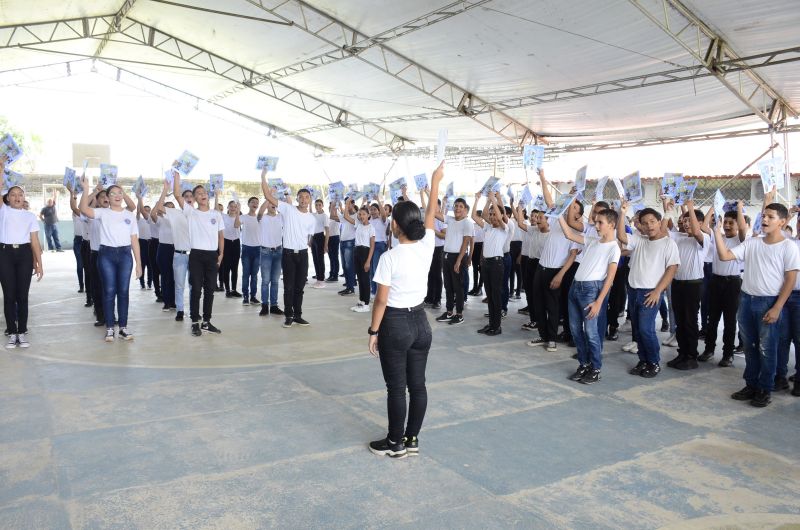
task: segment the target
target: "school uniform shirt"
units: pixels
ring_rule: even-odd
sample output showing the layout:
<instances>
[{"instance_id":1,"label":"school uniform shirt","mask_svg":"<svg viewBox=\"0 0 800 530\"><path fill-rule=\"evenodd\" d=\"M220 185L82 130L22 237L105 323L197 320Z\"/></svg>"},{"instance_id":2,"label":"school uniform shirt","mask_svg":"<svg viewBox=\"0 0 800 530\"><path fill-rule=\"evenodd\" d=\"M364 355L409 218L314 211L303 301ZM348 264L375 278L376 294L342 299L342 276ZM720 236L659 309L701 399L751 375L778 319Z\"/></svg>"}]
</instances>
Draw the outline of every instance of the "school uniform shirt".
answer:
<instances>
[{"instance_id":1,"label":"school uniform shirt","mask_svg":"<svg viewBox=\"0 0 800 530\"><path fill-rule=\"evenodd\" d=\"M561 268L567 260L572 243L564 234L558 219L548 218L549 229L548 236L543 247L540 259L540 266L547 268Z\"/></svg>"},{"instance_id":2,"label":"school uniform shirt","mask_svg":"<svg viewBox=\"0 0 800 530\"><path fill-rule=\"evenodd\" d=\"M714 249L712 267L712 274L723 276L741 276L741 272L743 268L743 262L738 260L724 261L720 260L718 252L716 252L715 242L712 240L712 246ZM724 238L725 247L731 249L739 245L741 242L738 235L728 238Z\"/></svg>"},{"instance_id":3,"label":"school uniform shirt","mask_svg":"<svg viewBox=\"0 0 800 530\"><path fill-rule=\"evenodd\" d=\"M73 213L72 216L73 228L73 232L74 236L81 237L83 232L82 222L79 215Z\"/></svg>"},{"instance_id":4,"label":"school uniform shirt","mask_svg":"<svg viewBox=\"0 0 800 530\"><path fill-rule=\"evenodd\" d=\"M223 238L229 240L234 241L240 238L240 229L235 227L235 217L226 214L222 215L223 225Z\"/></svg>"},{"instance_id":5,"label":"school uniform shirt","mask_svg":"<svg viewBox=\"0 0 800 530\"><path fill-rule=\"evenodd\" d=\"M218 238L219 232L224 231L223 217L221 213L215 209L211 208L207 211L201 211L193 206L188 204L184 204L183 213L188 220L191 249L211 251L219 251L219 242Z\"/></svg>"},{"instance_id":6,"label":"school uniform shirt","mask_svg":"<svg viewBox=\"0 0 800 530\"><path fill-rule=\"evenodd\" d=\"M308 240L309 236L313 236L316 226L314 215L309 212L303 213L294 206L279 200L278 206L278 210L283 217L283 244L284 248L294 250L303 250L308 248Z\"/></svg>"},{"instance_id":7,"label":"school uniform shirt","mask_svg":"<svg viewBox=\"0 0 800 530\"><path fill-rule=\"evenodd\" d=\"M434 219L434 227L436 231L440 232L444 230L448 226L443 222L438 219ZM443 247L445 243L445 239L435 236L435 247Z\"/></svg>"},{"instance_id":8,"label":"school uniform shirt","mask_svg":"<svg viewBox=\"0 0 800 530\"><path fill-rule=\"evenodd\" d=\"M373 226L369 223L365 225L359 222L355 228L355 245L358 246L370 247L370 239L375 236L375 231Z\"/></svg>"},{"instance_id":9,"label":"school uniform shirt","mask_svg":"<svg viewBox=\"0 0 800 530\"><path fill-rule=\"evenodd\" d=\"M0 207L0 243L12 245L17 244L27 244L31 243L31 234L39 231L39 223L34 213L23 209L16 209L6 205Z\"/></svg>"},{"instance_id":10,"label":"school uniform shirt","mask_svg":"<svg viewBox=\"0 0 800 530\"><path fill-rule=\"evenodd\" d=\"M259 226L260 230L259 235L260 246L268 248L276 248L282 246L283 223L283 218L281 214L277 214L273 216L264 214L259 222Z\"/></svg>"},{"instance_id":11,"label":"school uniform shirt","mask_svg":"<svg viewBox=\"0 0 800 530\"><path fill-rule=\"evenodd\" d=\"M256 215L244 215L240 217L241 223L241 235L242 245L252 247L257 247L261 246L260 241L260 229L258 220Z\"/></svg>"},{"instance_id":12,"label":"school uniform shirt","mask_svg":"<svg viewBox=\"0 0 800 530\"><path fill-rule=\"evenodd\" d=\"M93 219L89 219L90 245L90 250L97 252L101 244L101 234L102 222L98 217ZM99 209L95 209L96 212Z\"/></svg>"},{"instance_id":13,"label":"school uniform shirt","mask_svg":"<svg viewBox=\"0 0 800 530\"><path fill-rule=\"evenodd\" d=\"M182 211L175 208L165 208L166 212L165 217L167 221L162 227L167 226L169 233L167 237L169 243L174 245L175 250L184 252L188 252L192 248L188 220Z\"/></svg>"},{"instance_id":14,"label":"school uniform shirt","mask_svg":"<svg viewBox=\"0 0 800 530\"><path fill-rule=\"evenodd\" d=\"M695 238L684 233L676 233L670 233L670 236L675 242L678 248L680 262L680 266L673 279L681 281L702 279L704 276L704 260L708 250L711 246L711 240L708 234L703 233L703 242L702 247Z\"/></svg>"},{"instance_id":15,"label":"school uniform shirt","mask_svg":"<svg viewBox=\"0 0 800 530\"><path fill-rule=\"evenodd\" d=\"M427 229L425 235L421 240L411 243L401 244L382 254L376 269L373 279L376 283L390 287L387 306L397 308L406 308L415 307L422 304L428 290L427 278L431 264L435 243L435 236L433 230Z\"/></svg>"},{"instance_id":16,"label":"school uniform shirt","mask_svg":"<svg viewBox=\"0 0 800 530\"><path fill-rule=\"evenodd\" d=\"M788 238L773 244L766 244L763 238L754 237L746 240L730 250L738 260L743 260L745 264L742 287L742 291L752 296L778 296L783 283L785 271L800 270L800 252L796 243Z\"/></svg>"},{"instance_id":17,"label":"school uniform shirt","mask_svg":"<svg viewBox=\"0 0 800 530\"><path fill-rule=\"evenodd\" d=\"M603 243L598 236L584 235L583 253L584 257L577 270L575 276L574 281L602 281L606 279L609 264L614 263L619 263L621 252L619 245L616 239Z\"/></svg>"},{"instance_id":18,"label":"school uniform shirt","mask_svg":"<svg viewBox=\"0 0 800 530\"><path fill-rule=\"evenodd\" d=\"M711 244L709 248L704 257L704 263L713 263L714 256L716 253L715 245L714 241L713 236L709 236L711 240Z\"/></svg>"},{"instance_id":19,"label":"school uniform shirt","mask_svg":"<svg viewBox=\"0 0 800 530\"><path fill-rule=\"evenodd\" d=\"M341 242L349 241L353 241L355 238L355 232L356 228L354 224L345 221L341 223L340 238ZM355 223L359 223L358 218L355 218Z\"/></svg>"},{"instance_id":20,"label":"school uniform shirt","mask_svg":"<svg viewBox=\"0 0 800 530\"><path fill-rule=\"evenodd\" d=\"M139 232L139 241L148 241L151 237L150 226L144 217L137 220L137 224Z\"/></svg>"},{"instance_id":21,"label":"school uniform shirt","mask_svg":"<svg viewBox=\"0 0 800 530\"><path fill-rule=\"evenodd\" d=\"M314 234L323 233L325 228L329 227L329 218L327 214L323 213L322 214L316 213L312 213L315 222L314 229Z\"/></svg>"},{"instance_id":22,"label":"school uniform shirt","mask_svg":"<svg viewBox=\"0 0 800 530\"><path fill-rule=\"evenodd\" d=\"M573 241L570 247L570 251L577 249L578 253L574 262L580 264L583 259L584 249L584 245L574 242ZM600 237L595 227L588 223L584 225L584 237L588 236L600 239Z\"/></svg>"},{"instance_id":23,"label":"school uniform shirt","mask_svg":"<svg viewBox=\"0 0 800 530\"><path fill-rule=\"evenodd\" d=\"M182 217L182 215L176 208L165 208L166 213L162 216L157 216L157 224L160 236L159 243L167 245L173 245L173 233L171 224L167 217L172 210L174 216L176 213ZM188 232L188 224L187 226L187 234Z\"/></svg>"},{"instance_id":24,"label":"school uniform shirt","mask_svg":"<svg viewBox=\"0 0 800 530\"><path fill-rule=\"evenodd\" d=\"M506 238L504 242L503 249L503 253L505 254L510 252L510 244L513 238L514 234L514 227L509 219L509 222L505 225L509 228L506 234Z\"/></svg>"},{"instance_id":25,"label":"school uniform shirt","mask_svg":"<svg viewBox=\"0 0 800 530\"><path fill-rule=\"evenodd\" d=\"M376 236L375 243L383 242L387 242L386 230L388 223L388 219L385 223L379 216L377 219L370 219L370 223L374 227Z\"/></svg>"},{"instance_id":26,"label":"school uniform shirt","mask_svg":"<svg viewBox=\"0 0 800 530\"><path fill-rule=\"evenodd\" d=\"M483 243L484 239L484 233L482 229L476 226L474 222L472 222L474 235L473 236L473 243Z\"/></svg>"},{"instance_id":27,"label":"school uniform shirt","mask_svg":"<svg viewBox=\"0 0 800 530\"><path fill-rule=\"evenodd\" d=\"M79 226L80 234L86 242L90 241L90 226L89 219L82 214L79 216Z\"/></svg>"},{"instance_id":28,"label":"school uniform shirt","mask_svg":"<svg viewBox=\"0 0 800 530\"><path fill-rule=\"evenodd\" d=\"M483 227L484 237L483 255L485 259L496 257L500 257L504 255L504 246L512 230L511 224L506 224L504 228L494 228L489 222L485 222Z\"/></svg>"},{"instance_id":29,"label":"school uniform shirt","mask_svg":"<svg viewBox=\"0 0 800 530\"><path fill-rule=\"evenodd\" d=\"M534 225L529 228L528 233L530 239L530 243L528 257L530 258L539 260L541 256L545 241L549 234L549 232L541 232L538 227Z\"/></svg>"},{"instance_id":30,"label":"school uniform shirt","mask_svg":"<svg viewBox=\"0 0 800 530\"><path fill-rule=\"evenodd\" d=\"M159 239L160 233L159 227L157 223L152 221L152 220L149 216L146 220L149 228L151 239Z\"/></svg>"},{"instance_id":31,"label":"school uniform shirt","mask_svg":"<svg viewBox=\"0 0 800 530\"><path fill-rule=\"evenodd\" d=\"M341 224L340 222L334 220L329 218L328 221L329 236L332 237L340 236Z\"/></svg>"},{"instance_id":32,"label":"school uniform shirt","mask_svg":"<svg viewBox=\"0 0 800 530\"><path fill-rule=\"evenodd\" d=\"M636 289L652 289L656 287L661 279L667 267L681 264L677 246L673 240L667 236L654 240L635 234L629 234L626 249L632 251L630 259L629 285Z\"/></svg>"},{"instance_id":33,"label":"school uniform shirt","mask_svg":"<svg viewBox=\"0 0 800 530\"><path fill-rule=\"evenodd\" d=\"M518 224L515 223L514 226L513 234L511 240L512 241L522 241L524 237L524 231L520 228Z\"/></svg>"},{"instance_id":34,"label":"school uniform shirt","mask_svg":"<svg viewBox=\"0 0 800 530\"><path fill-rule=\"evenodd\" d=\"M469 218L465 218L459 221L452 216L448 216L446 219L447 226L445 235L444 252L459 254L465 237L472 237L474 233L473 223Z\"/></svg>"},{"instance_id":35,"label":"school uniform shirt","mask_svg":"<svg viewBox=\"0 0 800 530\"><path fill-rule=\"evenodd\" d=\"M135 213L125 209L119 211L115 211L109 208L99 208L94 210L95 221L100 221L100 245L111 247L122 247L131 245L131 236L135 235L138 236L138 225L136 221Z\"/></svg>"}]
</instances>

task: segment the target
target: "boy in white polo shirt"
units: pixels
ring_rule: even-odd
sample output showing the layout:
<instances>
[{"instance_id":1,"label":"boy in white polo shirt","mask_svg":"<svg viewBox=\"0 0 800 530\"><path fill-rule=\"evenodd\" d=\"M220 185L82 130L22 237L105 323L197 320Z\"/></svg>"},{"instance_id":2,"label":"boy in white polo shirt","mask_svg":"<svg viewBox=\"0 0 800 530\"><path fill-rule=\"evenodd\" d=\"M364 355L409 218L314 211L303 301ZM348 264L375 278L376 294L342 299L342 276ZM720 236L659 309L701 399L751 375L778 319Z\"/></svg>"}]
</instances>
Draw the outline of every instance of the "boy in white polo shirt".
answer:
<instances>
[{"instance_id":1,"label":"boy in white polo shirt","mask_svg":"<svg viewBox=\"0 0 800 530\"><path fill-rule=\"evenodd\" d=\"M474 225L467 215L469 210L467 203L463 198L459 198L454 201L454 215L444 218L443 213L437 212L436 217L446 223L443 259L443 273L446 296L446 312L437 318L437 322L447 322L454 325L463 323L464 292L463 285L463 275L467 273L470 262L470 258L467 250L474 234Z\"/></svg>"}]
</instances>

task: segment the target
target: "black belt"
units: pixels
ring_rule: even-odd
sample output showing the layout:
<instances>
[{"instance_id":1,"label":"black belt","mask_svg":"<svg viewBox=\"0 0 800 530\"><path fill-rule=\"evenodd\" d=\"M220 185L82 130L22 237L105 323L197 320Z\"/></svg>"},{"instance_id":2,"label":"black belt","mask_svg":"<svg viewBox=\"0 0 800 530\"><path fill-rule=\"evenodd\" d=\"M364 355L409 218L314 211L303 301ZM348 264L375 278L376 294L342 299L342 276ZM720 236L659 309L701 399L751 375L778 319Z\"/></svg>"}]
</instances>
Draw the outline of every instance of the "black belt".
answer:
<instances>
[{"instance_id":1,"label":"black belt","mask_svg":"<svg viewBox=\"0 0 800 530\"><path fill-rule=\"evenodd\" d=\"M504 256L496 256L492 257L484 257L484 260L488 261L491 260L503 260L504 258Z\"/></svg>"},{"instance_id":2,"label":"black belt","mask_svg":"<svg viewBox=\"0 0 800 530\"><path fill-rule=\"evenodd\" d=\"M445 258L447 258L449 256L459 256L457 255L461 252L443 252ZM464 258L468 258L470 254L466 253L464 254Z\"/></svg>"},{"instance_id":3,"label":"black belt","mask_svg":"<svg viewBox=\"0 0 800 530\"><path fill-rule=\"evenodd\" d=\"M273 247L269 247L261 246L260 248L263 250L271 251L275 251L280 249L283 247L281 246Z\"/></svg>"},{"instance_id":4,"label":"black belt","mask_svg":"<svg viewBox=\"0 0 800 530\"><path fill-rule=\"evenodd\" d=\"M175 250L174 249L174 253L181 254L189 254L189 251Z\"/></svg>"},{"instance_id":5,"label":"black belt","mask_svg":"<svg viewBox=\"0 0 800 530\"><path fill-rule=\"evenodd\" d=\"M21 244L0 244L0 249L17 249L30 247L31 243L25 243Z\"/></svg>"},{"instance_id":6,"label":"black belt","mask_svg":"<svg viewBox=\"0 0 800 530\"><path fill-rule=\"evenodd\" d=\"M736 280L740 280L742 279L740 275L724 275L712 274L712 277L714 277L727 281Z\"/></svg>"},{"instance_id":7,"label":"black belt","mask_svg":"<svg viewBox=\"0 0 800 530\"><path fill-rule=\"evenodd\" d=\"M418 305L417 306L404 308L399 308L388 306L387 309L395 311L411 312L421 310L424 308L424 303L422 303Z\"/></svg>"},{"instance_id":8,"label":"black belt","mask_svg":"<svg viewBox=\"0 0 800 530\"><path fill-rule=\"evenodd\" d=\"M688 284L702 284L703 280L703 279L680 280L675 279L674 282L678 282Z\"/></svg>"},{"instance_id":9,"label":"black belt","mask_svg":"<svg viewBox=\"0 0 800 530\"><path fill-rule=\"evenodd\" d=\"M284 248L283 251L284 254L294 254L307 253L307 249L302 249L298 250L294 249L290 249Z\"/></svg>"},{"instance_id":10,"label":"black belt","mask_svg":"<svg viewBox=\"0 0 800 530\"><path fill-rule=\"evenodd\" d=\"M371 248L369 246L361 245L356 245L356 248L363 248L367 249Z\"/></svg>"}]
</instances>

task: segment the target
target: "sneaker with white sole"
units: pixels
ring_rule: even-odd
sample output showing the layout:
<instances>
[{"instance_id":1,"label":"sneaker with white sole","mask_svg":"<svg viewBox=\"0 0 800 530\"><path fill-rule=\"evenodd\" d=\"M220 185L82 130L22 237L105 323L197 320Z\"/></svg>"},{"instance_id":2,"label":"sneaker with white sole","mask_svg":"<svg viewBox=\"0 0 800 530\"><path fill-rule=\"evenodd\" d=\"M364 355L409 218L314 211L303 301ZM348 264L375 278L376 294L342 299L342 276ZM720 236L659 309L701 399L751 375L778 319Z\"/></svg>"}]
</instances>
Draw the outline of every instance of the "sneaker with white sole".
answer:
<instances>
[{"instance_id":1,"label":"sneaker with white sole","mask_svg":"<svg viewBox=\"0 0 800 530\"><path fill-rule=\"evenodd\" d=\"M675 334L672 334L666 341L662 342L662 346L663 345L670 347L677 347L678 343L677 338Z\"/></svg>"},{"instance_id":2,"label":"sneaker with white sole","mask_svg":"<svg viewBox=\"0 0 800 530\"><path fill-rule=\"evenodd\" d=\"M548 352L555 352L557 351L557 347L556 342L552 341L551 341L547 343L546 350Z\"/></svg>"},{"instance_id":3,"label":"sneaker with white sole","mask_svg":"<svg viewBox=\"0 0 800 530\"><path fill-rule=\"evenodd\" d=\"M353 309L353 310L358 313L363 313L370 312L370 306L367 304L360 304Z\"/></svg>"},{"instance_id":4,"label":"sneaker with white sole","mask_svg":"<svg viewBox=\"0 0 800 530\"><path fill-rule=\"evenodd\" d=\"M320 281L316 281L312 286L312 288L317 289L322 289L326 287L325 283Z\"/></svg>"},{"instance_id":5,"label":"sneaker with white sole","mask_svg":"<svg viewBox=\"0 0 800 530\"><path fill-rule=\"evenodd\" d=\"M386 438L382 440L374 441L369 444L369 450L374 454L381 456L388 456L392 458L404 458L409 455L403 441L397 442L393 442Z\"/></svg>"},{"instance_id":6,"label":"sneaker with white sole","mask_svg":"<svg viewBox=\"0 0 800 530\"><path fill-rule=\"evenodd\" d=\"M358 302L357 305L350 307L350 310L354 312L357 312L358 308L362 306L363 304L363 302Z\"/></svg>"},{"instance_id":7,"label":"sneaker with white sole","mask_svg":"<svg viewBox=\"0 0 800 530\"><path fill-rule=\"evenodd\" d=\"M623 346L622 347L622 351L629 352L637 352L638 350L638 346L636 342L634 341L630 341L632 342L627 343Z\"/></svg>"},{"instance_id":8,"label":"sneaker with white sole","mask_svg":"<svg viewBox=\"0 0 800 530\"><path fill-rule=\"evenodd\" d=\"M119 330L119 336L122 340L129 341L134 339L134 335L125 327L124 327Z\"/></svg>"},{"instance_id":9,"label":"sneaker with white sole","mask_svg":"<svg viewBox=\"0 0 800 530\"><path fill-rule=\"evenodd\" d=\"M113 328L107 328L106 335L104 340L109 343L114 342L115 338L115 332Z\"/></svg>"},{"instance_id":10,"label":"sneaker with white sole","mask_svg":"<svg viewBox=\"0 0 800 530\"><path fill-rule=\"evenodd\" d=\"M6 346L7 349L15 349L17 346L18 336L15 334L9 334L8 336L8 340Z\"/></svg>"},{"instance_id":11,"label":"sneaker with white sole","mask_svg":"<svg viewBox=\"0 0 800 530\"><path fill-rule=\"evenodd\" d=\"M28 341L27 342L26 334L24 333L19 333L17 337L17 346L21 348L28 348L30 345Z\"/></svg>"}]
</instances>

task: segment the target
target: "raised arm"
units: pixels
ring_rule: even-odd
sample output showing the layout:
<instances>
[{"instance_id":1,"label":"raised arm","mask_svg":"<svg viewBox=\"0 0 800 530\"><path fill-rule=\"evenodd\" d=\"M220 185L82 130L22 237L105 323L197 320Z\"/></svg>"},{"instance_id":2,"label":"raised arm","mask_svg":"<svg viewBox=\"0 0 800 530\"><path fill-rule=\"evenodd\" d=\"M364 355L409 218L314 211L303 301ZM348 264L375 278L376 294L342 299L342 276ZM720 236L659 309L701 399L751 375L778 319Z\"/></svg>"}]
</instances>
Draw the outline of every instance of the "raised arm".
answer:
<instances>
[{"instance_id":1,"label":"raised arm","mask_svg":"<svg viewBox=\"0 0 800 530\"><path fill-rule=\"evenodd\" d=\"M694 236L695 239L702 247L704 239L703 234L701 230L700 224L696 216L695 212L694 203L692 199L687 202L688 215Z\"/></svg>"},{"instance_id":2,"label":"raised arm","mask_svg":"<svg viewBox=\"0 0 800 530\"><path fill-rule=\"evenodd\" d=\"M93 219L95 218L94 209L89 206L89 201L95 197L95 193L88 193L88 185L86 181L85 176L81 176L81 183L84 191L81 196L79 208L80 212L88 218Z\"/></svg>"},{"instance_id":3,"label":"raised arm","mask_svg":"<svg viewBox=\"0 0 800 530\"><path fill-rule=\"evenodd\" d=\"M240 206L239 203L235 203L234 210L234 228L238 229L241 228Z\"/></svg>"},{"instance_id":4,"label":"raised arm","mask_svg":"<svg viewBox=\"0 0 800 530\"><path fill-rule=\"evenodd\" d=\"M742 242L746 239L747 233L747 223L744 214L743 201L739 200L737 203L737 225L739 236L740 242Z\"/></svg>"},{"instance_id":5,"label":"raised arm","mask_svg":"<svg viewBox=\"0 0 800 530\"><path fill-rule=\"evenodd\" d=\"M553 198L552 193L549 188L548 182L546 179L543 168L538 170L538 176L539 176L542 189L542 195L548 208L552 208L554 202Z\"/></svg>"},{"instance_id":6,"label":"raised arm","mask_svg":"<svg viewBox=\"0 0 800 530\"><path fill-rule=\"evenodd\" d=\"M489 192L488 197L491 202L491 204L495 207L498 218L501 225L500 227L505 231L507 223L507 218L505 212L499 192Z\"/></svg>"},{"instance_id":7,"label":"raised arm","mask_svg":"<svg viewBox=\"0 0 800 530\"><path fill-rule=\"evenodd\" d=\"M619 217L617 225L617 237L624 248L628 243L628 236L625 230L626 222L626 215L628 207L627 201L623 201L620 206Z\"/></svg>"},{"instance_id":8,"label":"raised arm","mask_svg":"<svg viewBox=\"0 0 800 530\"><path fill-rule=\"evenodd\" d=\"M485 220L484 217L477 214L478 210L477 206L482 193L478 191L475 195L475 199L473 205L471 217L475 224L482 228L484 227ZM488 208L485 208L483 213L485 213Z\"/></svg>"},{"instance_id":9,"label":"raised arm","mask_svg":"<svg viewBox=\"0 0 800 530\"><path fill-rule=\"evenodd\" d=\"M355 225L355 219L349 215L349 204L353 202L352 198L347 198L345 204L343 211L343 216L345 221L353 225Z\"/></svg>"},{"instance_id":10,"label":"raised arm","mask_svg":"<svg viewBox=\"0 0 800 530\"><path fill-rule=\"evenodd\" d=\"M434 197L438 197L440 184L444 174L444 161L442 161L433 173L431 180L430 193L431 200ZM424 224L426 229L434 229L434 217L437 206L435 201L430 200L425 211L425 215ZM383 215L383 209L381 206L381 211Z\"/></svg>"},{"instance_id":11,"label":"raised arm","mask_svg":"<svg viewBox=\"0 0 800 530\"><path fill-rule=\"evenodd\" d=\"M136 211L137 207L133 200L132 199L127 192L125 192L124 188L122 188L123 196L123 201L124 201L126 205L126 209L131 212Z\"/></svg>"},{"instance_id":12,"label":"raised arm","mask_svg":"<svg viewBox=\"0 0 800 530\"><path fill-rule=\"evenodd\" d=\"M341 220L338 214L338 207L337 203L332 201L329 205L329 219L337 222L341 222Z\"/></svg>"},{"instance_id":13,"label":"raised arm","mask_svg":"<svg viewBox=\"0 0 800 530\"><path fill-rule=\"evenodd\" d=\"M726 247L722 230L722 223L718 223L714 231L715 247L720 260L723 261L731 261L737 259L733 253L730 249Z\"/></svg>"},{"instance_id":14,"label":"raised arm","mask_svg":"<svg viewBox=\"0 0 800 530\"><path fill-rule=\"evenodd\" d=\"M579 244L585 244L585 239L583 233L576 233L569 225L566 221L562 215L558 216L558 220L563 232L564 236L569 240Z\"/></svg>"},{"instance_id":15,"label":"raised arm","mask_svg":"<svg viewBox=\"0 0 800 530\"><path fill-rule=\"evenodd\" d=\"M157 222L157 216L158 212L163 210L166 196L169 191L169 187L166 179L163 185L162 192L155 206L151 210L151 220L153 223Z\"/></svg>"},{"instance_id":16,"label":"raised arm","mask_svg":"<svg viewBox=\"0 0 800 530\"><path fill-rule=\"evenodd\" d=\"M277 198L273 195L272 191L268 184L266 179L267 171L266 167L262 169L261 178L261 185L262 191L266 200L275 207L278 208L278 202Z\"/></svg>"},{"instance_id":17,"label":"raised arm","mask_svg":"<svg viewBox=\"0 0 800 530\"><path fill-rule=\"evenodd\" d=\"M70 208L74 215L78 216L82 215L79 208L77 202L76 196L73 190L69 190L70 192Z\"/></svg>"},{"instance_id":18,"label":"raised arm","mask_svg":"<svg viewBox=\"0 0 800 530\"><path fill-rule=\"evenodd\" d=\"M376 195L376 199L378 204L379 213L381 220L385 223L387 219L387 215L381 198L381 194L380 193Z\"/></svg>"},{"instance_id":19,"label":"raised arm","mask_svg":"<svg viewBox=\"0 0 800 530\"><path fill-rule=\"evenodd\" d=\"M519 228L527 232L529 228L529 226L525 224L521 209L521 203L518 203L516 207L512 209L513 214L515 218L516 223Z\"/></svg>"},{"instance_id":20,"label":"raised arm","mask_svg":"<svg viewBox=\"0 0 800 530\"><path fill-rule=\"evenodd\" d=\"M180 210L183 210L185 202L183 199L181 191L181 181L179 172L173 169L172 171L173 175L173 194L176 201Z\"/></svg>"}]
</instances>

